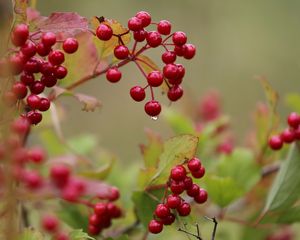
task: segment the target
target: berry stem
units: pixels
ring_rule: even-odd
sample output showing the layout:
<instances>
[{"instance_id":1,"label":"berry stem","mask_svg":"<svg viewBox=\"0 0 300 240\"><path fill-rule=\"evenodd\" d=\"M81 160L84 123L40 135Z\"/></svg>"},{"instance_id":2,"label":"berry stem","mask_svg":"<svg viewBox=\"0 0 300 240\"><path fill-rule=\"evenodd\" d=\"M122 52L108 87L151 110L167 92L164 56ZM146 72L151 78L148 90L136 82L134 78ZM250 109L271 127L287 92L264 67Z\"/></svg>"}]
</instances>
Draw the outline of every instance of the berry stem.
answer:
<instances>
[{"instance_id":1,"label":"berry stem","mask_svg":"<svg viewBox=\"0 0 300 240\"><path fill-rule=\"evenodd\" d=\"M136 40L132 49L132 54L130 54L134 56L137 45L138 42Z\"/></svg>"},{"instance_id":2,"label":"berry stem","mask_svg":"<svg viewBox=\"0 0 300 240\"><path fill-rule=\"evenodd\" d=\"M173 33L171 34L162 41L162 45L163 44L170 38L175 34Z\"/></svg>"},{"instance_id":3,"label":"berry stem","mask_svg":"<svg viewBox=\"0 0 300 240\"><path fill-rule=\"evenodd\" d=\"M134 62L137 66L146 79L147 79L147 75L140 65L136 60L133 60Z\"/></svg>"}]
</instances>

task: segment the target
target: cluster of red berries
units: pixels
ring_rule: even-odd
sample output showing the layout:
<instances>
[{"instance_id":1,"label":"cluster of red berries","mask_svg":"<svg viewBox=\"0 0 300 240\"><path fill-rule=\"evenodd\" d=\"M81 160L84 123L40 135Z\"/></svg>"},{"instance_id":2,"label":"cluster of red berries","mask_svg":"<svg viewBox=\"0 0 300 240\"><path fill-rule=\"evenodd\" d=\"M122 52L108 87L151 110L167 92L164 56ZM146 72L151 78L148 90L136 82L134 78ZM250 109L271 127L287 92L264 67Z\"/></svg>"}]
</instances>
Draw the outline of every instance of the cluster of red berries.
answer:
<instances>
[{"instance_id":1,"label":"cluster of red berries","mask_svg":"<svg viewBox=\"0 0 300 240\"><path fill-rule=\"evenodd\" d=\"M104 203L100 202L95 204L93 214L90 215L89 220L88 230L89 234L94 235L98 235L102 230L111 226L111 220L113 219L120 218L122 214L121 210L118 206L111 202Z\"/></svg>"},{"instance_id":2,"label":"cluster of red berries","mask_svg":"<svg viewBox=\"0 0 300 240\"><path fill-rule=\"evenodd\" d=\"M288 128L287 128L278 135L275 135L271 136L268 143L271 149L276 150L280 150L283 146L284 143L289 144L295 141L296 141L300 140L300 115L295 112L291 112L287 118L287 122L289 126Z\"/></svg>"},{"instance_id":3,"label":"cluster of red berries","mask_svg":"<svg viewBox=\"0 0 300 240\"><path fill-rule=\"evenodd\" d=\"M65 232L61 231L60 227L60 223L57 217L53 215L44 215L41 222L43 230L45 230L45 231L53 236L53 240L70 240L69 236Z\"/></svg>"},{"instance_id":4,"label":"cluster of red berries","mask_svg":"<svg viewBox=\"0 0 300 240\"><path fill-rule=\"evenodd\" d=\"M26 102L28 109L26 116L32 124L37 124L42 120L42 116L41 112L47 111L50 107L50 102L48 98L37 96L43 93L46 87L50 88L56 85L58 80L64 78L67 74L67 69L62 64L65 59L64 53L61 50L53 49L54 45L58 42L55 34L51 32L47 32L42 34L39 42L35 42L30 38L30 34L28 26L24 24L19 24L14 29L11 36L11 40L14 46L19 48L14 50L9 57L0 60L0 71L1 75L5 75L9 74L15 76L19 76L19 81L15 81L10 90L4 93L4 99L9 105L13 105L18 101L26 98ZM74 38L68 38L63 41L62 46L65 53L71 54L77 51L78 47L78 41ZM7 64L9 71L5 71ZM41 75L40 80L35 79L40 76Z\"/></svg>"},{"instance_id":5,"label":"cluster of red berries","mask_svg":"<svg viewBox=\"0 0 300 240\"><path fill-rule=\"evenodd\" d=\"M152 117L158 116L161 111L161 106L159 102L154 99L153 88L161 86L165 82L169 89L167 95L170 101L176 101L181 98L183 94L183 90L180 85L185 74L185 69L183 65L175 63L177 57L183 57L186 59L192 59L197 51L194 45L187 43L187 37L185 33L180 31L171 33L171 23L166 20L162 20L157 23L152 22L149 12L141 11L128 20L128 27L129 31L123 34L115 35L112 29L108 22L101 22L96 31L96 36L103 41L107 41L114 37L118 38L119 45L115 46L114 51L114 55L118 60L131 61L135 62L143 74L147 81L146 86L135 86L130 89L130 94L133 100L140 102L144 100L146 96L145 88L150 88L151 96L151 100L144 105L145 112ZM141 53L150 48L155 48L161 46L165 50L161 57L164 64L163 71L159 71L139 57ZM118 82L123 75L116 65L106 71L106 79L111 82ZM132 31L135 42L133 49L129 50L127 46L122 42L122 36ZM146 74L139 64L143 63L149 66L152 70L150 73ZM156 26L156 31L149 31L145 29L151 24ZM137 43L141 43L145 41L146 43L142 48L136 51ZM171 42L167 41L171 38ZM172 50L168 49L172 46Z\"/></svg>"},{"instance_id":6,"label":"cluster of red berries","mask_svg":"<svg viewBox=\"0 0 300 240\"><path fill-rule=\"evenodd\" d=\"M181 216L188 216L191 211L191 207L189 203L183 199L180 195L185 191L188 196L194 199L195 202L200 204L205 203L208 197L207 193L204 189L199 187L196 183L193 183L193 177L198 179L203 177L205 173L205 169L201 163L199 159L194 157L187 162L187 166L189 170L192 177L189 177L186 168L182 165L178 165L172 168L170 175L170 179L168 183L168 187L172 193L167 196L163 203L158 204L155 210L154 215L154 219L149 222L148 228L149 232L156 234L161 232L163 229L163 225L171 225L175 220L175 211Z\"/></svg>"}]
</instances>

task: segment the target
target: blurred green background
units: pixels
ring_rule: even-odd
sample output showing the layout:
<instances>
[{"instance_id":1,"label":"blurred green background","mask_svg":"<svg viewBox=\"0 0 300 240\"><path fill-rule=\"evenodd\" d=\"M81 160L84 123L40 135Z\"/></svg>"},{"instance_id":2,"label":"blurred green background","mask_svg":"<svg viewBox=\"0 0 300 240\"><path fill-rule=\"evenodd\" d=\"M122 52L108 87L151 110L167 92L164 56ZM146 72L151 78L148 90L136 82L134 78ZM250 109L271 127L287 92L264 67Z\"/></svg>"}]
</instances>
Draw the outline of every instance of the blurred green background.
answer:
<instances>
[{"instance_id":1,"label":"blurred green background","mask_svg":"<svg viewBox=\"0 0 300 240\"><path fill-rule=\"evenodd\" d=\"M137 11L144 10L149 11L156 22L162 19L169 19L173 25L173 30L181 30L186 32L190 42L197 46L197 56L191 61L183 61L186 67L186 75L184 83L185 95L182 101L171 106L181 108L190 101L199 99L203 93L209 89L216 88L222 93L224 111L232 116L232 127L240 139L251 125L250 113L255 107L257 101L264 101L264 95L259 83L254 77L258 75L265 75L273 86L280 94L280 113L285 115L288 111L284 105L284 97L286 93L300 90L299 84L300 74L300 26L300 0L254 0L250 1L232 0L184 0L147 1L143 0L67 0L63 1L59 0L44 1L39 0L37 6L44 16L55 11L74 11L90 19L94 15L115 19L126 25L128 18L134 16ZM98 134L102 145L110 149L120 156L121 160L127 162L139 157L138 143L145 142L145 136L143 131L146 126L162 133L166 136L171 134L169 129L163 121L153 121L143 112L143 103L136 103L131 100L129 94L130 87L144 80L135 66L131 65L122 69L124 78L117 84L109 84L103 76L93 80L77 91L97 96L103 103L102 109L93 113L82 112L81 107L72 100L63 100L64 104L70 112L64 124L66 136L71 136L86 132ZM160 62L160 51L155 50L151 55L155 61ZM164 98L163 103L168 105L168 101ZM156 95L160 94L158 90Z\"/></svg>"}]
</instances>

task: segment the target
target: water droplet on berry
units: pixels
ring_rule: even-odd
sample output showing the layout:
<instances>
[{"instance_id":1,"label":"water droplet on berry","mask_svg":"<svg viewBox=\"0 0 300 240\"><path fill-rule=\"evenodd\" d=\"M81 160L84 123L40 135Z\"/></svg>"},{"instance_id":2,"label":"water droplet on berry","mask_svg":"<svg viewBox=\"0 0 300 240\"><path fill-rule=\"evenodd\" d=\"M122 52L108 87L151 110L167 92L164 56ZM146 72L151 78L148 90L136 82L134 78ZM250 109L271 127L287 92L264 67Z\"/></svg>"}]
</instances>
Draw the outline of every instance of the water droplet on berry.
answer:
<instances>
[{"instance_id":1,"label":"water droplet on berry","mask_svg":"<svg viewBox=\"0 0 300 240\"><path fill-rule=\"evenodd\" d=\"M150 117L152 121L153 119L154 121L158 120L158 116L152 116Z\"/></svg>"}]
</instances>

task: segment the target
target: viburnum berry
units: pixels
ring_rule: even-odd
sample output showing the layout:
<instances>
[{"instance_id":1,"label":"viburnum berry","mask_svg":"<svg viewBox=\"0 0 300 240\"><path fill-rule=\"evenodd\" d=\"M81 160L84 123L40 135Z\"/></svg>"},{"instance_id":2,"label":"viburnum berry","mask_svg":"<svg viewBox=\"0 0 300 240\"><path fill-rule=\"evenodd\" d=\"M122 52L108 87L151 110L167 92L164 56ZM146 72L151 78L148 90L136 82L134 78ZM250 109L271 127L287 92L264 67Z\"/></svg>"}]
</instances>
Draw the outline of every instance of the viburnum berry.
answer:
<instances>
[{"instance_id":1,"label":"viburnum berry","mask_svg":"<svg viewBox=\"0 0 300 240\"><path fill-rule=\"evenodd\" d=\"M287 119L288 125L292 128L297 129L298 127L299 125L300 127L300 115L298 113L294 112L290 113Z\"/></svg>"},{"instance_id":2,"label":"viburnum berry","mask_svg":"<svg viewBox=\"0 0 300 240\"><path fill-rule=\"evenodd\" d=\"M56 217L51 215L46 215L48 216L44 216L42 220L42 225L43 229L47 231L47 232L51 232L51 233L56 231L57 230L59 226L59 222L57 218Z\"/></svg>"},{"instance_id":3,"label":"viburnum berry","mask_svg":"<svg viewBox=\"0 0 300 240\"><path fill-rule=\"evenodd\" d=\"M51 51L51 47L48 46L42 43L38 43L40 44L37 44L36 49L37 53L42 57L43 57L47 56L50 52Z\"/></svg>"},{"instance_id":4,"label":"viburnum berry","mask_svg":"<svg viewBox=\"0 0 300 240\"><path fill-rule=\"evenodd\" d=\"M193 181L191 177L188 176L187 175L183 181L185 189L186 190L190 189L193 185Z\"/></svg>"},{"instance_id":5,"label":"viburnum berry","mask_svg":"<svg viewBox=\"0 0 300 240\"><path fill-rule=\"evenodd\" d=\"M50 32L47 32L43 34L41 38L42 45L43 43L44 45L44 46L49 48L53 46L56 42L56 35L54 33Z\"/></svg>"},{"instance_id":6,"label":"viburnum berry","mask_svg":"<svg viewBox=\"0 0 300 240\"><path fill-rule=\"evenodd\" d=\"M187 216L189 215L191 211L191 207L189 203L185 202L180 203L182 204L177 208L177 210L180 216Z\"/></svg>"},{"instance_id":7,"label":"viburnum berry","mask_svg":"<svg viewBox=\"0 0 300 240\"><path fill-rule=\"evenodd\" d=\"M161 59L162 57L162 61L166 64L173 63L176 61L176 53L173 51L167 51L163 53Z\"/></svg>"},{"instance_id":8,"label":"viburnum berry","mask_svg":"<svg viewBox=\"0 0 300 240\"><path fill-rule=\"evenodd\" d=\"M270 138L268 143L271 149L276 150L280 150L282 148L283 144L283 142L280 136L276 135L275 135Z\"/></svg>"},{"instance_id":9,"label":"viburnum berry","mask_svg":"<svg viewBox=\"0 0 300 240\"><path fill-rule=\"evenodd\" d=\"M182 46L177 46L177 44L174 48L174 52L175 52L177 56L181 57L184 56L184 47Z\"/></svg>"},{"instance_id":10,"label":"viburnum berry","mask_svg":"<svg viewBox=\"0 0 300 240\"><path fill-rule=\"evenodd\" d=\"M78 41L74 38L67 38L63 43L62 48L63 46L63 50L67 53L71 54L76 52L78 48Z\"/></svg>"},{"instance_id":11,"label":"viburnum berry","mask_svg":"<svg viewBox=\"0 0 300 240\"><path fill-rule=\"evenodd\" d=\"M170 216L170 211L169 207L164 204L158 204L155 210L155 215L159 218L164 218L168 216L169 214Z\"/></svg>"},{"instance_id":12,"label":"viburnum berry","mask_svg":"<svg viewBox=\"0 0 300 240\"><path fill-rule=\"evenodd\" d=\"M15 75L17 75L21 73L23 71L25 64L23 56L20 54L14 54L9 57L9 64L11 72Z\"/></svg>"},{"instance_id":13,"label":"viburnum berry","mask_svg":"<svg viewBox=\"0 0 300 240\"><path fill-rule=\"evenodd\" d=\"M56 66L54 69L54 75L57 79L61 79L65 78L68 72L67 68L66 68L63 66Z\"/></svg>"},{"instance_id":14,"label":"viburnum berry","mask_svg":"<svg viewBox=\"0 0 300 240\"><path fill-rule=\"evenodd\" d=\"M12 90L17 97L18 99L22 99L26 97L28 90L27 92L27 88L26 85L22 82L15 82L12 87Z\"/></svg>"},{"instance_id":15,"label":"viburnum berry","mask_svg":"<svg viewBox=\"0 0 300 240\"><path fill-rule=\"evenodd\" d=\"M118 189L119 188L114 187L111 187L110 191L110 195L108 196L108 200L113 201L117 201L115 200L119 199L120 195L120 193Z\"/></svg>"},{"instance_id":16,"label":"viburnum berry","mask_svg":"<svg viewBox=\"0 0 300 240\"><path fill-rule=\"evenodd\" d=\"M194 199L197 203L201 204L207 201L208 197L208 195L205 189L201 188L200 187L199 193L198 195L194 197Z\"/></svg>"},{"instance_id":17,"label":"viburnum berry","mask_svg":"<svg viewBox=\"0 0 300 240\"><path fill-rule=\"evenodd\" d=\"M98 214L93 214L89 216L89 224L92 225L96 226L99 225L101 220L99 219L101 218L99 214L97 215Z\"/></svg>"},{"instance_id":18,"label":"viburnum berry","mask_svg":"<svg viewBox=\"0 0 300 240\"><path fill-rule=\"evenodd\" d=\"M295 138L296 140L300 140L300 126L296 129L295 128L294 134L295 132Z\"/></svg>"},{"instance_id":19,"label":"viburnum berry","mask_svg":"<svg viewBox=\"0 0 300 240\"><path fill-rule=\"evenodd\" d=\"M196 52L196 49L194 45L192 44L185 44L184 47L184 53L183 55L185 59L191 59L195 56Z\"/></svg>"},{"instance_id":20,"label":"viburnum berry","mask_svg":"<svg viewBox=\"0 0 300 240\"><path fill-rule=\"evenodd\" d=\"M115 47L114 50L114 56L118 59L122 60L127 58L129 55L129 50L126 46L122 45L119 45Z\"/></svg>"},{"instance_id":21,"label":"viburnum berry","mask_svg":"<svg viewBox=\"0 0 300 240\"><path fill-rule=\"evenodd\" d=\"M50 103L49 99L45 98L41 98L40 101L40 105L38 109L41 111L47 111L50 107Z\"/></svg>"},{"instance_id":22,"label":"viburnum berry","mask_svg":"<svg viewBox=\"0 0 300 240\"><path fill-rule=\"evenodd\" d=\"M65 233L61 232L62 233L59 233L54 236L54 240L70 240L69 236Z\"/></svg>"},{"instance_id":23,"label":"viburnum berry","mask_svg":"<svg viewBox=\"0 0 300 240\"><path fill-rule=\"evenodd\" d=\"M11 126L11 129L15 132L19 134L26 134L28 131L30 127L30 123L26 117L20 117L15 120L14 121ZM1 151L1 146L0 148L0 153ZM1 153L0 155L1 157Z\"/></svg>"},{"instance_id":24,"label":"viburnum berry","mask_svg":"<svg viewBox=\"0 0 300 240\"><path fill-rule=\"evenodd\" d=\"M170 176L173 180L177 181L181 181L185 179L186 175L186 170L183 165L178 165L174 167L171 170Z\"/></svg>"},{"instance_id":25,"label":"viburnum berry","mask_svg":"<svg viewBox=\"0 0 300 240\"><path fill-rule=\"evenodd\" d=\"M28 106L32 109L39 109L41 100L40 97L34 94L30 94L27 98L27 102Z\"/></svg>"},{"instance_id":26,"label":"viburnum berry","mask_svg":"<svg viewBox=\"0 0 300 240\"><path fill-rule=\"evenodd\" d=\"M43 75L41 78L41 84L42 82L45 86L49 88L54 86L55 84L56 86L57 81L56 77L53 75Z\"/></svg>"},{"instance_id":27,"label":"viburnum berry","mask_svg":"<svg viewBox=\"0 0 300 240\"><path fill-rule=\"evenodd\" d=\"M24 70L28 73L38 73L40 70L40 62L35 58L30 58L25 64L24 66Z\"/></svg>"},{"instance_id":28,"label":"viburnum berry","mask_svg":"<svg viewBox=\"0 0 300 240\"><path fill-rule=\"evenodd\" d=\"M40 162L44 161L45 157L45 152L42 148L38 147L33 147L35 148L31 148L28 153L28 156L31 161L35 163L42 163Z\"/></svg>"},{"instance_id":29,"label":"viburnum berry","mask_svg":"<svg viewBox=\"0 0 300 240\"><path fill-rule=\"evenodd\" d=\"M88 228L88 233L92 235L98 235L101 231L101 227L99 226L93 225L89 225Z\"/></svg>"},{"instance_id":30,"label":"viburnum berry","mask_svg":"<svg viewBox=\"0 0 300 240\"><path fill-rule=\"evenodd\" d=\"M20 51L21 49L22 54L26 56L28 58L29 58L33 57L36 53L37 49L36 50L36 45L32 42L31 41L27 41L21 48Z\"/></svg>"},{"instance_id":31,"label":"viburnum berry","mask_svg":"<svg viewBox=\"0 0 300 240\"><path fill-rule=\"evenodd\" d=\"M113 35L113 31L111 27L108 25L104 23L102 23L97 27L96 31L96 35L99 39L103 41L107 41L110 40Z\"/></svg>"},{"instance_id":32,"label":"viburnum berry","mask_svg":"<svg viewBox=\"0 0 300 240\"><path fill-rule=\"evenodd\" d=\"M150 100L152 101L149 101L145 104L144 109L147 114L152 117L158 116L160 114L161 110L161 106L159 102L154 100Z\"/></svg>"},{"instance_id":33,"label":"viburnum berry","mask_svg":"<svg viewBox=\"0 0 300 240\"><path fill-rule=\"evenodd\" d=\"M171 196L170 194L167 198L167 199L166 203L169 208L174 209L175 209L180 206L182 200L181 199L179 196L180 195L173 194Z\"/></svg>"},{"instance_id":34,"label":"viburnum berry","mask_svg":"<svg viewBox=\"0 0 300 240\"><path fill-rule=\"evenodd\" d=\"M184 45L186 43L187 39L186 34L184 32L178 31L179 32L175 32L172 37L172 40L175 45L180 46Z\"/></svg>"},{"instance_id":35,"label":"viburnum berry","mask_svg":"<svg viewBox=\"0 0 300 240\"><path fill-rule=\"evenodd\" d=\"M157 30L160 34L165 35L169 35L171 31L171 23L169 21L165 20L161 20L158 24L157 26Z\"/></svg>"},{"instance_id":36,"label":"viburnum berry","mask_svg":"<svg viewBox=\"0 0 300 240\"><path fill-rule=\"evenodd\" d=\"M280 137L284 143L292 143L295 139L295 135L294 130L292 130L288 128L284 130L280 135Z\"/></svg>"},{"instance_id":37,"label":"viburnum berry","mask_svg":"<svg viewBox=\"0 0 300 240\"><path fill-rule=\"evenodd\" d=\"M145 92L144 88L143 88L139 86L135 86L131 88L130 91L130 95L132 98L133 99L138 102L142 101L144 100L146 95Z\"/></svg>"},{"instance_id":38,"label":"viburnum berry","mask_svg":"<svg viewBox=\"0 0 300 240\"><path fill-rule=\"evenodd\" d=\"M52 181L53 181L55 185L59 187L63 187L68 183L70 175L70 169L65 165L60 164L56 164L50 168L50 177Z\"/></svg>"},{"instance_id":39,"label":"viburnum berry","mask_svg":"<svg viewBox=\"0 0 300 240\"><path fill-rule=\"evenodd\" d=\"M151 31L147 33L146 40L149 46L154 48L159 46L162 42L162 38L160 34L156 31Z\"/></svg>"},{"instance_id":40,"label":"viburnum berry","mask_svg":"<svg viewBox=\"0 0 300 240\"><path fill-rule=\"evenodd\" d=\"M147 33L147 31L143 30L138 30L140 31L135 31L133 35L135 40L138 42L142 42L146 39Z\"/></svg>"},{"instance_id":41,"label":"viburnum berry","mask_svg":"<svg viewBox=\"0 0 300 240\"><path fill-rule=\"evenodd\" d=\"M168 64L164 66L163 71L164 76L169 79L177 79L178 77L178 69L177 65L173 64Z\"/></svg>"},{"instance_id":42,"label":"viburnum berry","mask_svg":"<svg viewBox=\"0 0 300 240\"><path fill-rule=\"evenodd\" d=\"M96 205L95 203L94 209L94 213L99 216L102 216L108 214L108 212L107 205L104 203L97 203Z\"/></svg>"},{"instance_id":43,"label":"viburnum berry","mask_svg":"<svg viewBox=\"0 0 300 240\"><path fill-rule=\"evenodd\" d=\"M35 190L41 187L43 183L42 177L39 174L39 173L33 170L29 170L31 171L27 171L24 173L23 180L27 188L28 187L30 189Z\"/></svg>"},{"instance_id":44,"label":"viburnum berry","mask_svg":"<svg viewBox=\"0 0 300 240\"><path fill-rule=\"evenodd\" d=\"M40 121L41 123L42 118L42 114L36 111L29 111L26 115L26 116L29 120L32 123L30 124L35 124L35 125L39 123Z\"/></svg>"},{"instance_id":45,"label":"viburnum berry","mask_svg":"<svg viewBox=\"0 0 300 240\"><path fill-rule=\"evenodd\" d=\"M192 176L195 178L202 178L205 174L205 169L202 165L199 170L191 172Z\"/></svg>"},{"instance_id":46,"label":"viburnum berry","mask_svg":"<svg viewBox=\"0 0 300 240\"><path fill-rule=\"evenodd\" d=\"M137 31L142 30L143 26L142 20L140 18L136 17L133 17L129 19L128 22L128 26L129 30L133 31Z\"/></svg>"},{"instance_id":47,"label":"viburnum berry","mask_svg":"<svg viewBox=\"0 0 300 240\"><path fill-rule=\"evenodd\" d=\"M141 12L138 12L135 16L140 19L141 19L142 23L142 27L144 28L150 25L151 21L151 16L148 12L144 11L139 11Z\"/></svg>"},{"instance_id":48,"label":"viburnum berry","mask_svg":"<svg viewBox=\"0 0 300 240\"><path fill-rule=\"evenodd\" d=\"M20 46L24 45L29 36L29 29L27 25L25 24L18 24L13 30L11 38L12 42L15 46Z\"/></svg>"},{"instance_id":49,"label":"viburnum berry","mask_svg":"<svg viewBox=\"0 0 300 240\"><path fill-rule=\"evenodd\" d=\"M194 197L198 195L199 193L200 188L199 187L197 184L193 184L191 188L187 190L187 195L191 197Z\"/></svg>"},{"instance_id":50,"label":"viburnum berry","mask_svg":"<svg viewBox=\"0 0 300 240\"><path fill-rule=\"evenodd\" d=\"M163 82L163 76L161 72L159 71L153 71L149 73L147 77L148 84L153 87L157 87L161 85Z\"/></svg>"},{"instance_id":51,"label":"viburnum berry","mask_svg":"<svg viewBox=\"0 0 300 240\"><path fill-rule=\"evenodd\" d=\"M168 91L167 95L169 100L172 101L176 101L180 99L183 95L183 90L180 85L175 85L171 87Z\"/></svg>"},{"instance_id":52,"label":"viburnum berry","mask_svg":"<svg viewBox=\"0 0 300 240\"><path fill-rule=\"evenodd\" d=\"M174 223L175 219L175 215L171 213L168 215L168 216L160 220L162 221L163 225L172 225L170 224Z\"/></svg>"},{"instance_id":53,"label":"viburnum berry","mask_svg":"<svg viewBox=\"0 0 300 240\"><path fill-rule=\"evenodd\" d=\"M113 218L117 218L121 217L122 213L120 208L113 203L111 202L107 203L106 205L109 216Z\"/></svg>"},{"instance_id":54,"label":"viburnum berry","mask_svg":"<svg viewBox=\"0 0 300 240\"><path fill-rule=\"evenodd\" d=\"M48 57L49 62L54 65L61 65L64 61L65 60L64 53L62 51L58 50L55 50L51 52L50 53Z\"/></svg>"},{"instance_id":55,"label":"viburnum berry","mask_svg":"<svg viewBox=\"0 0 300 240\"><path fill-rule=\"evenodd\" d=\"M161 232L163 229L163 223L161 221L155 220L151 220L148 225L148 228L149 232L154 233L152 234L157 234Z\"/></svg>"},{"instance_id":56,"label":"viburnum berry","mask_svg":"<svg viewBox=\"0 0 300 240\"><path fill-rule=\"evenodd\" d=\"M22 72L20 76L20 81L22 82L27 86L31 85L34 81L35 79L33 74L25 72Z\"/></svg>"},{"instance_id":57,"label":"viburnum berry","mask_svg":"<svg viewBox=\"0 0 300 240\"><path fill-rule=\"evenodd\" d=\"M177 194L182 194L180 193L184 192L185 188L184 182L182 181L171 181L170 187L170 191L171 189L172 193Z\"/></svg>"},{"instance_id":58,"label":"viburnum berry","mask_svg":"<svg viewBox=\"0 0 300 240\"><path fill-rule=\"evenodd\" d=\"M121 79L122 75L121 71L119 71L119 69L115 67L108 69L106 73L106 79L111 82L113 83L117 82Z\"/></svg>"},{"instance_id":59,"label":"viburnum berry","mask_svg":"<svg viewBox=\"0 0 300 240\"><path fill-rule=\"evenodd\" d=\"M32 94L39 94L43 92L45 88L45 84L40 81L34 81L30 86L30 90Z\"/></svg>"},{"instance_id":60,"label":"viburnum berry","mask_svg":"<svg viewBox=\"0 0 300 240\"><path fill-rule=\"evenodd\" d=\"M54 66L49 62L44 62L40 64L40 71L44 76L48 76L53 74L54 72Z\"/></svg>"},{"instance_id":61,"label":"viburnum berry","mask_svg":"<svg viewBox=\"0 0 300 240\"><path fill-rule=\"evenodd\" d=\"M188 168L191 172L194 172L199 170L201 166L201 162L198 158L194 157L195 158L190 159L187 164Z\"/></svg>"}]
</instances>

